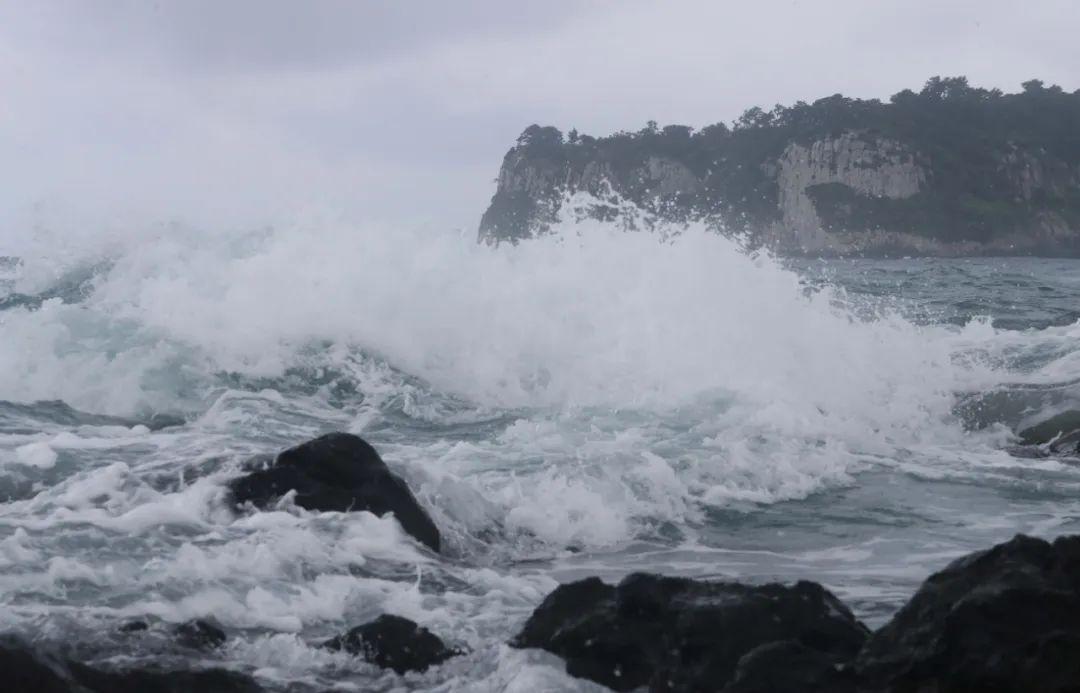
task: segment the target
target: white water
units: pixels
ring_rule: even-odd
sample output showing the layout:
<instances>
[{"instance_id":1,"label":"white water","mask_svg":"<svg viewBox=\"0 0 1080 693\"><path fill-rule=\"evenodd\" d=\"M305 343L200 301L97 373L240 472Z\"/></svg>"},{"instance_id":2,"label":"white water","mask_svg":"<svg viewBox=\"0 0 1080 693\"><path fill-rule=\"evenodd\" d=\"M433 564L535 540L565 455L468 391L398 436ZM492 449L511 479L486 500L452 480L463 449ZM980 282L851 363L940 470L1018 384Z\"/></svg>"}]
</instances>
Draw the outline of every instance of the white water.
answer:
<instances>
[{"instance_id":1,"label":"white water","mask_svg":"<svg viewBox=\"0 0 1080 693\"><path fill-rule=\"evenodd\" d=\"M880 614L929 570L970 544L1018 530L1053 532L1072 523L1076 506L1057 499L1015 503L1000 491L1051 481L1059 492L1077 488L1080 477L1060 460L1016 461L1001 449L1011 436L1004 425L967 433L953 412L958 393L987 391L1002 383L1058 383L1075 376L1077 325L1009 334L978 320L961 327L910 322L897 303L866 316L866 304L836 288L809 291L798 275L765 256L748 257L730 240L693 228L668 243L582 220L520 247L479 247L469 235L352 225L311 218L271 231L236 233L175 227L72 243L61 252L46 240L17 249L24 264L5 270L13 290L31 294L90 275L87 298L0 311L0 401L61 400L84 411L129 416L180 411L190 423L160 432L113 423L65 426L40 417L0 435L0 479L25 492L0 507L0 588L11 624L90 633L121 617L149 615L172 621L210 614L235 631L229 657L271 681L358 676L369 686L392 686L396 677L309 647L312 642L385 611L413 618L475 653L417 679L416 687L524 690L573 685L548 660L500 646L559 576L647 569L709 575L821 579ZM237 519L226 507L223 484L251 454L276 450L332 428L362 433L409 481L447 535L449 565L419 551L389 518L282 510ZM1045 355L1040 365L1017 371L1006 357L1027 350ZM938 533L941 526L963 527L954 537Z\"/></svg>"}]
</instances>

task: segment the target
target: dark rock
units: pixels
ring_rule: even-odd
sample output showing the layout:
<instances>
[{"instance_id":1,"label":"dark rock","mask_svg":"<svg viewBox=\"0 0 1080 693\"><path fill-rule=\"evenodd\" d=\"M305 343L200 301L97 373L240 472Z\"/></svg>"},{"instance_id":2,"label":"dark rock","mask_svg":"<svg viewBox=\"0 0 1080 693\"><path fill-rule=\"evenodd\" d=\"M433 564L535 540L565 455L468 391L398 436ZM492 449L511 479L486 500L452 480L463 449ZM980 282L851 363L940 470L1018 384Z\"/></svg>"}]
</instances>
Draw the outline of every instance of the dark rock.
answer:
<instances>
[{"instance_id":1,"label":"dark rock","mask_svg":"<svg viewBox=\"0 0 1080 693\"><path fill-rule=\"evenodd\" d=\"M119 627L119 631L125 633L143 632L149 630L149 625L146 621L138 620L132 620L124 623Z\"/></svg>"},{"instance_id":2,"label":"dark rock","mask_svg":"<svg viewBox=\"0 0 1080 693\"><path fill-rule=\"evenodd\" d=\"M262 689L251 677L224 669L184 670L153 669L109 670L69 661L47 653L13 636L1 636L0 641L0 689L7 693L192 693L258 693Z\"/></svg>"},{"instance_id":3,"label":"dark rock","mask_svg":"<svg viewBox=\"0 0 1080 693\"><path fill-rule=\"evenodd\" d=\"M956 692L1038 691L1042 693L1080 691L1080 592L1080 536L1058 538L1054 543L1019 535L1013 540L962 558L927 579L915 595L888 624L874 634L856 660L856 668L868 690Z\"/></svg>"},{"instance_id":4,"label":"dark rock","mask_svg":"<svg viewBox=\"0 0 1080 693\"><path fill-rule=\"evenodd\" d=\"M968 86L964 78L931 79L919 94L906 89L885 102L833 96L767 111L752 107L732 129L722 122L694 131L679 125L593 137L532 124L503 158L494 195L480 222L479 239L488 243L515 242L549 233L559 220L598 219L629 230L680 229L689 221L738 236L753 248L763 245L782 255L881 257L983 255L1055 255L1073 257L1080 255L1080 171L1073 124L1080 121L1080 93L1057 93L1052 106L1043 87L1006 95ZM956 108L953 89L964 92L965 108Z\"/></svg>"},{"instance_id":5,"label":"dark rock","mask_svg":"<svg viewBox=\"0 0 1080 693\"><path fill-rule=\"evenodd\" d=\"M1054 416L1047 420L1023 430L1018 434L1023 445L1036 446L1048 445L1051 452L1074 454L1080 451L1080 411L1070 410Z\"/></svg>"},{"instance_id":6,"label":"dark rock","mask_svg":"<svg viewBox=\"0 0 1080 693\"><path fill-rule=\"evenodd\" d=\"M589 679L623 692L647 685L650 691L719 690L733 680L742 657L760 645L788 640L838 660L853 658L867 638L868 631L837 598L816 583L800 582L792 586L773 584L758 586L633 574L614 587L594 577L559 587L543 601L511 644L516 647L539 647L565 658L569 675Z\"/></svg>"},{"instance_id":7,"label":"dark rock","mask_svg":"<svg viewBox=\"0 0 1080 693\"><path fill-rule=\"evenodd\" d=\"M366 510L380 516L392 513L406 532L436 552L440 550L440 531L400 477L392 473L374 449L358 436L342 433L331 433L282 452L270 466L252 472L231 482L232 497L237 504L251 503L258 507L264 507L291 490L296 490L295 503L307 509L325 511L344 511Z\"/></svg>"},{"instance_id":8,"label":"dark rock","mask_svg":"<svg viewBox=\"0 0 1080 693\"><path fill-rule=\"evenodd\" d=\"M164 413L155 413L149 417L145 424L151 431L159 431L164 429L182 426L186 424L186 419L179 415Z\"/></svg>"},{"instance_id":9,"label":"dark rock","mask_svg":"<svg viewBox=\"0 0 1080 693\"><path fill-rule=\"evenodd\" d=\"M68 693L79 690L68 677L63 664L39 651L14 636L1 636L0 641L0 677L4 690L8 693Z\"/></svg>"},{"instance_id":10,"label":"dark rock","mask_svg":"<svg viewBox=\"0 0 1080 693\"><path fill-rule=\"evenodd\" d=\"M423 671L461 653L446 647L441 640L427 629L419 626L413 621L395 615L383 615L375 620L350 630L346 634L334 638L326 643L327 648L362 656L367 660L382 667L392 669L400 675L408 671Z\"/></svg>"},{"instance_id":11,"label":"dark rock","mask_svg":"<svg viewBox=\"0 0 1080 693\"><path fill-rule=\"evenodd\" d=\"M74 680L96 693L259 693L262 689L252 678L240 673L219 668L200 670L154 670L146 669L119 671L108 671L73 663L71 667Z\"/></svg>"},{"instance_id":12,"label":"dark rock","mask_svg":"<svg viewBox=\"0 0 1080 693\"><path fill-rule=\"evenodd\" d=\"M198 619L179 624L173 629L176 640L180 645L193 649L208 650L217 648L224 644L227 638L225 632L218 627L204 620Z\"/></svg>"},{"instance_id":13,"label":"dark rock","mask_svg":"<svg viewBox=\"0 0 1080 693\"><path fill-rule=\"evenodd\" d=\"M723 693L771 693L784 692L815 693L854 693L857 689L853 672L835 657L808 647L796 641L788 640L762 645L745 654L739 661L730 684L723 689Z\"/></svg>"}]
</instances>

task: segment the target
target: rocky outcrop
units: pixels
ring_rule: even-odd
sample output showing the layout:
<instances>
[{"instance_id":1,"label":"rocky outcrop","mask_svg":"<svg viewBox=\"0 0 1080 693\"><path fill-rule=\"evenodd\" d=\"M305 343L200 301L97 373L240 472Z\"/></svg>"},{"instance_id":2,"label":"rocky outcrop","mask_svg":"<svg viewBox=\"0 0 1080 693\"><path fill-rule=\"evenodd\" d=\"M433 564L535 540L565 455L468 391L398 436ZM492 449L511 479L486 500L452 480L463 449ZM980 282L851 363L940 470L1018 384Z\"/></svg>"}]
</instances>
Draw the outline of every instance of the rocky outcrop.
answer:
<instances>
[{"instance_id":1,"label":"rocky outcrop","mask_svg":"<svg viewBox=\"0 0 1080 693\"><path fill-rule=\"evenodd\" d=\"M1000 167L1006 174L1013 190L1024 200L1030 201L1042 196L1062 198L1074 193L1080 185L1080 166L1070 166L1065 162L1047 157L1045 152L1032 150L1010 142L1008 148L1000 158Z\"/></svg>"},{"instance_id":2,"label":"rocky outcrop","mask_svg":"<svg viewBox=\"0 0 1080 693\"><path fill-rule=\"evenodd\" d=\"M220 647L228 640L225 632L218 626L205 620L195 619L175 625L170 628L170 634L174 643L188 649L209 651ZM119 632L129 637L147 633L152 630L150 625L147 621L140 619L126 621L118 627Z\"/></svg>"},{"instance_id":3,"label":"rocky outcrop","mask_svg":"<svg viewBox=\"0 0 1080 693\"><path fill-rule=\"evenodd\" d=\"M526 129L504 159L492 203L481 219L479 237L484 242L518 241L548 231L558 220L581 215L579 205L568 211L566 200L583 193L598 199L584 209L586 215L606 219L621 215L629 204L642 212L623 226L637 229L698 221L718 231L742 235L781 254L838 255L986 255L1031 254L1080 256L1080 148L1077 144L1075 123L1080 121L1080 95L1027 82L1024 93L1010 94L973 88L962 79L930 80L922 93L901 92L889 103L832 97L766 113L753 108L730 129L721 123L696 132L681 126L655 127L596 138L534 125Z\"/></svg>"},{"instance_id":4,"label":"rocky outcrop","mask_svg":"<svg viewBox=\"0 0 1080 693\"><path fill-rule=\"evenodd\" d=\"M200 619L196 619L179 624L173 629L177 643L184 647L199 650L211 650L221 647L228 640L225 632L217 626L207 621Z\"/></svg>"},{"instance_id":5,"label":"rocky outcrop","mask_svg":"<svg viewBox=\"0 0 1080 693\"><path fill-rule=\"evenodd\" d=\"M856 693L858 689L856 677L850 667L838 664L835 657L794 640L785 640L762 645L751 650L741 657L729 684L723 689L723 693L770 693L789 692L812 693L816 691L824 693Z\"/></svg>"},{"instance_id":6,"label":"rocky outcrop","mask_svg":"<svg viewBox=\"0 0 1080 693\"><path fill-rule=\"evenodd\" d=\"M423 671L461 653L445 646L442 640L425 628L408 619L392 615L382 615L375 620L352 629L343 635L334 638L325 644L328 649L348 652L363 657L368 661L381 667L391 669L400 674L412 671Z\"/></svg>"},{"instance_id":7,"label":"rocky outcrop","mask_svg":"<svg viewBox=\"0 0 1080 693\"><path fill-rule=\"evenodd\" d=\"M1080 454L1080 411L1074 410L1068 410L1020 431L1018 435L1021 445L1045 447L1048 453L1055 454Z\"/></svg>"},{"instance_id":8,"label":"rocky outcrop","mask_svg":"<svg viewBox=\"0 0 1080 693\"><path fill-rule=\"evenodd\" d=\"M905 199L916 195L927 183L927 170L917 160L917 155L898 142L858 133L846 132L837 137L818 140L807 146L797 143L788 144L777 163L778 204L784 230L790 234L790 238L778 238L776 245L805 252L835 251L842 249L843 242L829 234L810 192L816 186L831 184L843 186L853 194L872 198Z\"/></svg>"},{"instance_id":9,"label":"rocky outcrop","mask_svg":"<svg viewBox=\"0 0 1080 693\"><path fill-rule=\"evenodd\" d=\"M614 587L594 577L559 587L536 609L512 645L545 649L566 659L569 674L592 680L618 691L629 691L646 685L650 691L720 690L739 676L743 690L752 690L753 671L761 670L760 661L775 658L776 652L757 652L762 646L783 644L783 651L806 648L803 671L824 677L839 662L855 656L869 632L836 597L815 583L800 582L791 587L775 584L754 587L733 583L706 582L634 573Z\"/></svg>"},{"instance_id":10,"label":"rocky outcrop","mask_svg":"<svg viewBox=\"0 0 1080 693\"><path fill-rule=\"evenodd\" d=\"M291 491L295 505L311 510L344 512L365 510L381 516L391 512L406 532L434 551L440 551L441 535L433 521L416 499L402 478L392 473L371 445L357 436L344 433L332 433L283 451L271 462L256 462L257 468L229 483L233 500L240 508L248 504L263 509Z\"/></svg>"},{"instance_id":11,"label":"rocky outcrop","mask_svg":"<svg viewBox=\"0 0 1080 693\"><path fill-rule=\"evenodd\" d=\"M769 693L777 691L812 693L949 693L1034 691L1060 693L1080 691L1080 660L1074 655L1080 646L1080 536L1064 537L1051 542L1019 535L1009 542L963 557L927 579L909 602L883 627L871 635L839 600L818 584L748 586L635 574L613 587L594 577L558 587L535 611L511 645L543 648L566 659L567 672L623 692L644 686L651 692L716 690L725 693Z\"/></svg>"},{"instance_id":12,"label":"rocky outcrop","mask_svg":"<svg viewBox=\"0 0 1080 693\"><path fill-rule=\"evenodd\" d=\"M67 660L59 655L42 650L15 636L0 636L0 669L4 691L8 693L189 693L194 690L203 693L257 693L263 689L249 676L220 668L202 669L108 669Z\"/></svg>"},{"instance_id":13,"label":"rocky outcrop","mask_svg":"<svg viewBox=\"0 0 1080 693\"><path fill-rule=\"evenodd\" d=\"M1074 655L1080 645L1080 537L1063 537L1052 543L1020 535L1007 543L962 558L930 577L890 622L874 634L856 659L856 668L865 689L895 691L983 691L987 692L1038 691L1046 693L1076 691L1080 686L1080 660Z\"/></svg>"}]
</instances>

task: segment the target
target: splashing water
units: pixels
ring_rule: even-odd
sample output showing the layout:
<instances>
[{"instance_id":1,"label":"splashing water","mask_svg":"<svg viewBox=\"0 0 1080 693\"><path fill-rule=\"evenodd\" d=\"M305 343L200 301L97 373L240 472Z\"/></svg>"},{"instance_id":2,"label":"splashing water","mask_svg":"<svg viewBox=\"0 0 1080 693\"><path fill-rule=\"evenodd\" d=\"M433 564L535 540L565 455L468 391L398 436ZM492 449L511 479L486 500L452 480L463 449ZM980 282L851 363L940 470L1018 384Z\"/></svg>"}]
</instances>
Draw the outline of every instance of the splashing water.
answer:
<instances>
[{"instance_id":1,"label":"splashing water","mask_svg":"<svg viewBox=\"0 0 1080 693\"><path fill-rule=\"evenodd\" d=\"M213 615L235 634L227 656L273 686L317 687L346 680L370 691L396 686L394 676L316 647L319 640L385 611L413 618L472 653L410 680L414 690L520 690L585 688L545 657L501 646L555 581L595 573L611 578L636 569L751 580L811 578L834 588L872 622L890 613L924 575L949 557L1021 530L1048 534L1075 528L1078 472L1064 460L1016 460L1004 450L1021 423L1073 405L1080 372L1075 319L1045 319L1059 305L1074 305L1080 291L1080 264L1057 263L1054 283L1033 282L1031 315L991 298L994 287L1039 276L1042 261L1009 261L1008 274L988 261L841 262L793 267L694 226L665 240L594 221L565 222L550 235L517 246L483 247L461 234L306 220L278 229L240 234L168 226L77 249L23 248L0 268L0 493L0 611L5 625L77 642L96 655L132 647L112 633L119 618L149 616L169 621ZM224 484L250 456L280 449L330 429L364 434L409 482L445 532L449 557L438 562L409 543L392 519L290 508L238 518L225 505ZM184 417L184 425L158 429L161 415ZM1014 323L995 327L994 313L1008 310Z\"/></svg>"}]
</instances>

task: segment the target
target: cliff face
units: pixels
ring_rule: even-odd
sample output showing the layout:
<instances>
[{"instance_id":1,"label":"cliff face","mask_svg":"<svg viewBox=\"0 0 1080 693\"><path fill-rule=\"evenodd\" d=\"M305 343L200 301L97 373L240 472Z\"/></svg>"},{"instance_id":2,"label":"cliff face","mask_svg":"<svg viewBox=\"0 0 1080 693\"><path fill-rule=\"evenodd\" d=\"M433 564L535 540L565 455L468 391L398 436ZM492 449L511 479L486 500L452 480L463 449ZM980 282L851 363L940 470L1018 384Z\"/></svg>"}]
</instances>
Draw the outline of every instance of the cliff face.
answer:
<instances>
[{"instance_id":1,"label":"cliff face","mask_svg":"<svg viewBox=\"0 0 1080 693\"><path fill-rule=\"evenodd\" d=\"M566 196L585 191L598 199L587 212L596 217L614 216L617 205L630 202L644 213L635 223L701 221L722 232L746 234L752 242L785 254L840 255L922 254L929 255L1014 254L1080 255L1080 95L1038 87L1011 96L965 87L950 95L904 92L887 104L833 98L768 113L750 111L732 131L721 125L694 132L678 125L597 139L572 133L568 140L555 128L529 127L504 159L495 196L480 225L480 238L486 242L514 241L544 232L558 219Z\"/></svg>"},{"instance_id":2,"label":"cliff face","mask_svg":"<svg viewBox=\"0 0 1080 693\"><path fill-rule=\"evenodd\" d=\"M480 228L480 239L488 242L515 241L545 232L558 219L564 199L573 193L584 192L596 197L599 203L594 209L595 216L603 216L606 206L601 203L616 196L629 200L642 200L642 207L664 206L657 203L677 203L690 201L704 191L704 184L692 170L680 161L661 155L646 155L639 161L629 165L614 162L603 157L573 161L567 155L551 156L536 152L527 146L518 146L508 152L499 173L497 191L488 210L483 215Z\"/></svg>"},{"instance_id":3,"label":"cliff face","mask_svg":"<svg viewBox=\"0 0 1080 693\"><path fill-rule=\"evenodd\" d=\"M831 184L842 185L853 194L872 198L907 199L918 193L926 185L927 171L916 160L916 155L898 142L875 138L860 137L854 133L844 133L838 137L815 141L807 147L793 142L786 147L777 164L778 205L783 228L793 235L789 244L809 252L824 250L834 246L809 191L815 186Z\"/></svg>"}]
</instances>

